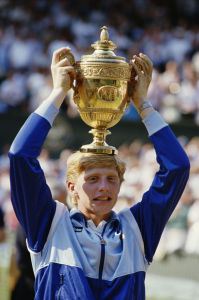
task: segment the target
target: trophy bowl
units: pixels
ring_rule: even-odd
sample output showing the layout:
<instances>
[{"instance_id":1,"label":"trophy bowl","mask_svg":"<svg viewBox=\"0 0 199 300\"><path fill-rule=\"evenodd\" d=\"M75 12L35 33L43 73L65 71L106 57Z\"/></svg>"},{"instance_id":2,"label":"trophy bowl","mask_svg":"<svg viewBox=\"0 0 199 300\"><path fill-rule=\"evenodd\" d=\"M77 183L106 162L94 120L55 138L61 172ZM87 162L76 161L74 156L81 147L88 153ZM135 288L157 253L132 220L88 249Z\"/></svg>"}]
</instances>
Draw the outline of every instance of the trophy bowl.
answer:
<instances>
[{"instance_id":1,"label":"trophy bowl","mask_svg":"<svg viewBox=\"0 0 199 300\"><path fill-rule=\"evenodd\" d=\"M117 47L109 38L107 27L103 26L101 30L100 40L94 43L92 46L95 50L92 55L86 55L82 56L81 61L75 62L76 78L76 83L74 89L74 101L76 104L81 117L85 123L93 128L90 132L94 137L92 144L81 146L80 152L88 152L114 154L118 151L113 146L109 146L105 141L106 135L111 133L106 129L113 126L119 122L124 112L130 101L128 95L128 82L130 81L131 73L131 67L125 60L125 58L116 56L113 50Z\"/></svg>"}]
</instances>

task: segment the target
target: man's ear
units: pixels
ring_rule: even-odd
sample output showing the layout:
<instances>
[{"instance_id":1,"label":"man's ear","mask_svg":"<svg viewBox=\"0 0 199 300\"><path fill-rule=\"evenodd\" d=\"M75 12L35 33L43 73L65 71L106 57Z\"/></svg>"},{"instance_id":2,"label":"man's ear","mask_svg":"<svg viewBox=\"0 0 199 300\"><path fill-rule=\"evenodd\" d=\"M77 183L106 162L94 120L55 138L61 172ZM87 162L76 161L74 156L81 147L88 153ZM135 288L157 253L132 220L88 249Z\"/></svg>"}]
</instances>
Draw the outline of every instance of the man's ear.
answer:
<instances>
[{"instance_id":1,"label":"man's ear","mask_svg":"<svg viewBox=\"0 0 199 300\"><path fill-rule=\"evenodd\" d=\"M67 187L69 191L69 192L74 193L75 187L73 183L71 182L67 182Z\"/></svg>"},{"instance_id":2,"label":"man's ear","mask_svg":"<svg viewBox=\"0 0 199 300\"><path fill-rule=\"evenodd\" d=\"M77 191L75 189L75 185L71 182L67 182L67 186L71 201L72 204L76 206L77 206L78 202L77 202L79 197Z\"/></svg>"}]
</instances>

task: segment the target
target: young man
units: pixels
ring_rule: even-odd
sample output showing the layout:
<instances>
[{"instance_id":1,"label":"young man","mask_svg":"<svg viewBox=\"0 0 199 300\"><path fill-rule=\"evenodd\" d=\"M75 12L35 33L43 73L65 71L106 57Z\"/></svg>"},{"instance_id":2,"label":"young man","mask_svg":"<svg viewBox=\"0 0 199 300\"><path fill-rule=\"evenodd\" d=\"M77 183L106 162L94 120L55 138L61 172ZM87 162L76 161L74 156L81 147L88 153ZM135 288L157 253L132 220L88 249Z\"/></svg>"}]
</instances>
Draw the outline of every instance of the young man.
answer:
<instances>
[{"instance_id":1,"label":"young man","mask_svg":"<svg viewBox=\"0 0 199 300\"><path fill-rule=\"evenodd\" d=\"M53 90L51 94L29 118L18 134L10 149L12 201L17 216L26 233L28 247L31 254L33 267L36 277L35 289L36 293L35 299L40 300L67 299L74 300L81 299L120 300L145 299L145 291L144 284L146 268L152 260L162 232L183 191L188 178L189 170L189 162L185 153L168 126L159 115L147 101L147 92L152 73L152 64L148 57L142 54L135 56L132 65L137 74L132 94L133 102L139 113L149 133L150 139L154 145L160 167L149 190L144 194L141 202L132 207L117 214L111 210L116 202L125 169L124 163L115 155L90 154L76 153L69 158L67 168L67 183L69 192L76 207L69 212L63 204L53 201L50 191L46 183L44 175L36 158L40 153L42 145L51 126L54 118L75 76L74 70L67 59L59 61L60 55L67 53L71 49L63 48L53 54L52 64Z\"/></svg>"}]
</instances>

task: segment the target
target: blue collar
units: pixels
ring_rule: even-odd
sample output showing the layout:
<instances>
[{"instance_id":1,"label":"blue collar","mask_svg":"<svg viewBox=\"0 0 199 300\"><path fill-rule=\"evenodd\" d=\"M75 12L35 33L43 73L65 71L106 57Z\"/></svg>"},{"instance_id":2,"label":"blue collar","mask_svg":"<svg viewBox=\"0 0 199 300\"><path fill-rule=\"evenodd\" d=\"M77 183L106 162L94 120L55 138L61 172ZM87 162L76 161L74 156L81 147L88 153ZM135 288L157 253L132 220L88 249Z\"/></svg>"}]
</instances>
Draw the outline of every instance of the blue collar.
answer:
<instances>
[{"instance_id":1,"label":"blue collar","mask_svg":"<svg viewBox=\"0 0 199 300\"><path fill-rule=\"evenodd\" d=\"M80 222L83 222L87 227L87 221L84 215L75 207L73 207L70 211L70 218ZM120 220L117 214L112 210L111 213L109 220L107 222L113 223L115 226L120 224Z\"/></svg>"}]
</instances>

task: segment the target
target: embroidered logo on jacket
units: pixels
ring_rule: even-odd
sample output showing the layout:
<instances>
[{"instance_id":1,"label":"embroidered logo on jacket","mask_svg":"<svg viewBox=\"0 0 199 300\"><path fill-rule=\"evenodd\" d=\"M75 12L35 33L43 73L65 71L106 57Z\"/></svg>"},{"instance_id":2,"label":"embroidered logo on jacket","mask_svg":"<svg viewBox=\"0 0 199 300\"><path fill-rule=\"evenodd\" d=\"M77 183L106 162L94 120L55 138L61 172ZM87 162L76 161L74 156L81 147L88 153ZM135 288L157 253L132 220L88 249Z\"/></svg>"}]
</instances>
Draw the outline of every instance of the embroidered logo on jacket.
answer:
<instances>
[{"instance_id":1,"label":"embroidered logo on jacket","mask_svg":"<svg viewBox=\"0 0 199 300\"><path fill-rule=\"evenodd\" d=\"M84 227L74 226L73 227L75 232L82 232L83 228Z\"/></svg>"}]
</instances>

